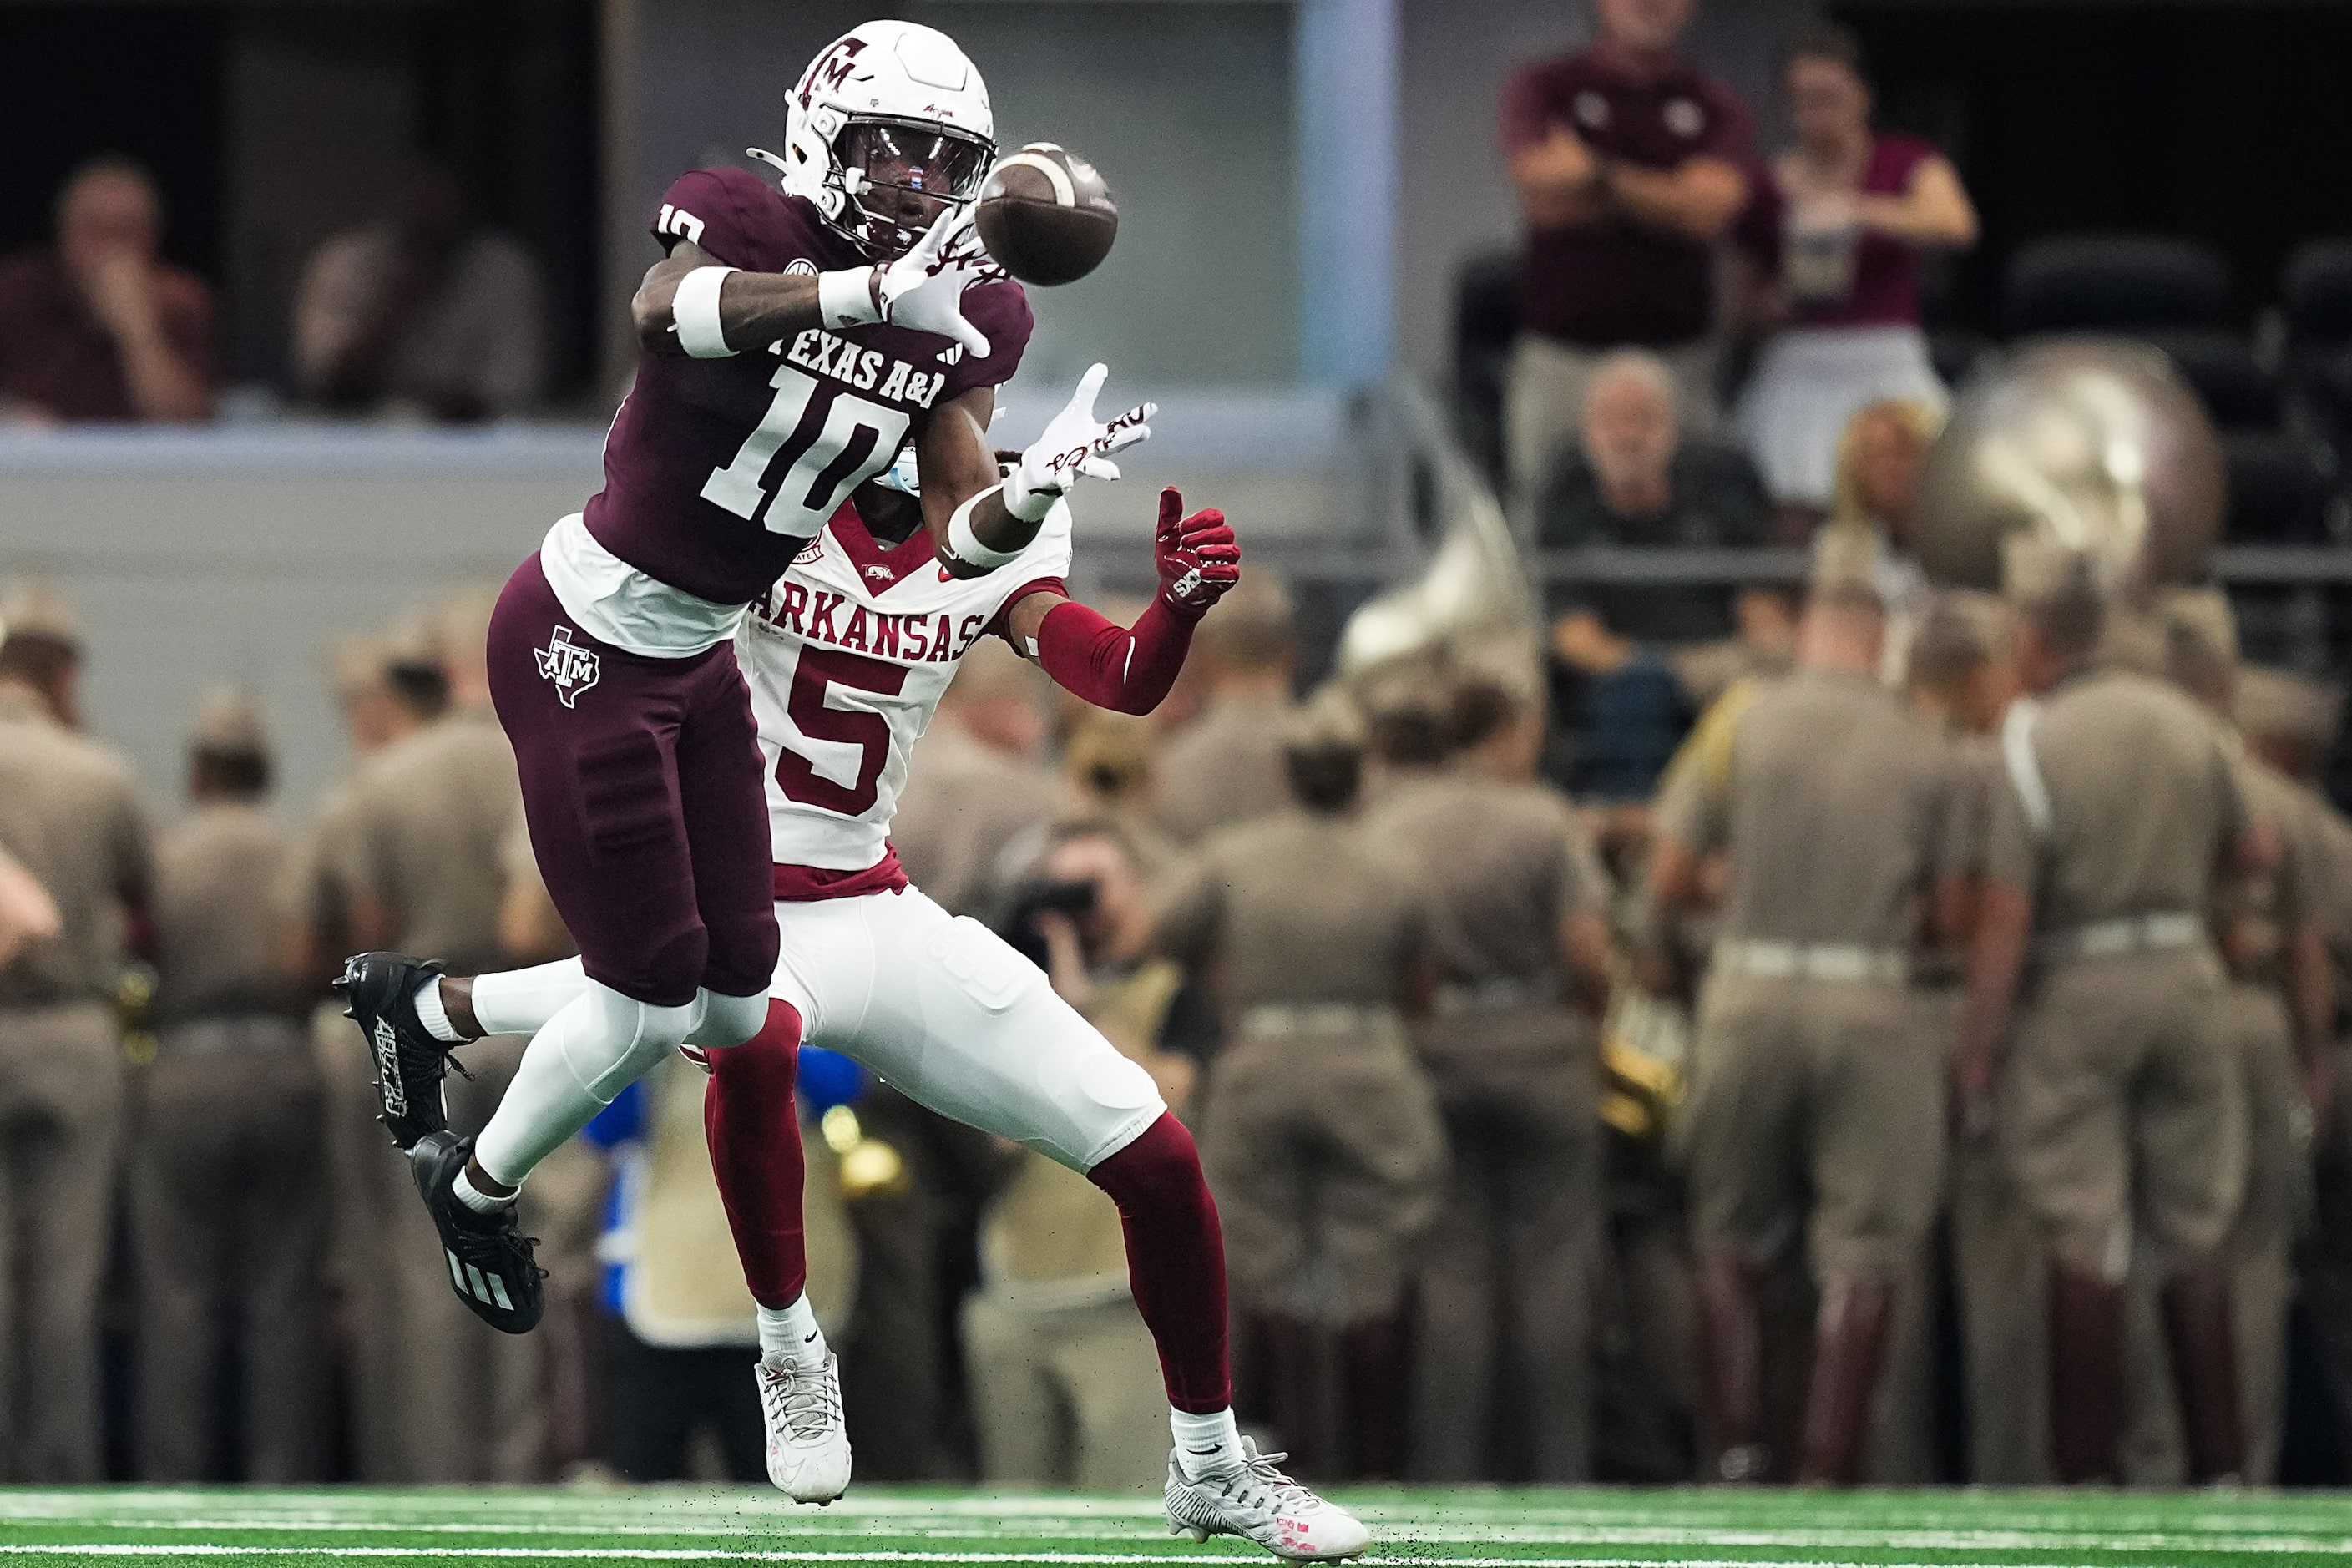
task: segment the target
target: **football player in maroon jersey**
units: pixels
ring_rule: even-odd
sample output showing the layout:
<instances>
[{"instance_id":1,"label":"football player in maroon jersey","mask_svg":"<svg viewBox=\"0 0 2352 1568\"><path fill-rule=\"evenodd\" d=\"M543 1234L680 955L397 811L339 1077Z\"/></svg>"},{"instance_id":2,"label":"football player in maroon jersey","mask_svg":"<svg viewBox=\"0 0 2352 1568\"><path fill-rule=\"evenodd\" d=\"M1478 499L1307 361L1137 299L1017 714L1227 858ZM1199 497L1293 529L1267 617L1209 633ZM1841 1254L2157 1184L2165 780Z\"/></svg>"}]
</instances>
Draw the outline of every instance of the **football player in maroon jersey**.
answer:
<instances>
[{"instance_id":1,"label":"football player in maroon jersey","mask_svg":"<svg viewBox=\"0 0 2352 1568\"><path fill-rule=\"evenodd\" d=\"M515 751L533 851L556 907L579 945L588 984L538 1029L495 1116L472 1141L449 1131L440 1094L448 1047L461 1039L439 999L439 963L374 952L352 958L339 984L374 1050L384 1122L410 1158L460 1298L495 1328L525 1332L541 1314L540 1273L513 1218L516 1190L529 1171L674 1047L735 1047L761 1029L778 955L761 753L748 689L730 646L740 623L859 483L887 467L909 439L922 477L924 521L947 572L980 575L1016 557L1080 475L1117 476L1108 455L1148 436L1149 404L1104 426L1091 413L1097 374L1003 479L985 437L996 389L1016 370L1033 324L1023 289L991 264L971 231L971 205L994 155L992 116L980 73L950 38L929 27L880 21L855 29L820 53L788 96L782 190L738 168L690 172L671 185L650 226L668 255L647 273L632 305L644 355L604 445L605 485L512 574L488 634L492 699Z\"/></svg>"}]
</instances>

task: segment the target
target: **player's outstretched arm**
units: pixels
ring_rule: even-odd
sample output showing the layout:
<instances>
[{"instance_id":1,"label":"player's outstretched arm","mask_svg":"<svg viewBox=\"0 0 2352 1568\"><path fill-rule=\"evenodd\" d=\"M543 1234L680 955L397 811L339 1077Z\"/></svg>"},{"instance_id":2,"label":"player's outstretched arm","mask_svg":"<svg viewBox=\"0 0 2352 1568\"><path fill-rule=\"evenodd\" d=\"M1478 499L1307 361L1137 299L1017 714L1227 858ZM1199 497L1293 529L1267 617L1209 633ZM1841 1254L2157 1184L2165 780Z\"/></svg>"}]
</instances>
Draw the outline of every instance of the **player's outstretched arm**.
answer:
<instances>
[{"instance_id":1,"label":"player's outstretched arm","mask_svg":"<svg viewBox=\"0 0 2352 1568\"><path fill-rule=\"evenodd\" d=\"M1185 517L1179 490L1163 489L1154 546L1161 589L1131 628L1119 626L1093 610L1058 595L1034 594L1013 606L1008 624L1015 647L1037 660L1058 685L1097 706L1133 714L1150 713L1165 698L1181 668L1195 626L1211 606L1239 580L1240 552L1236 536L1221 511L1210 508Z\"/></svg>"},{"instance_id":2,"label":"player's outstretched arm","mask_svg":"<svg viewBox=\"0 0 2352 1568\"><path fill-rule=\"evenodd\" d=\"M631 303L632 319L642 348L648 353L686 358L692 352L681 339L678 319L678 292L689 276L708 268L720 271L714 295L717 322L725 345L768 342L819 325L819 278L811 275L756 273L729 268L693 242L680 239L667 257L648 270Z\"/></svg>"},{"instance_id":3,"label":"player's outstretched arm","mask_svg":"<svg viewBox=\"0 0 2352 1568\"><path fill-rule=\"evenodd\" d=\"M984 434L992 404L963 411L950 406L932 417L917 440L927 521L947 570L961 578L981 575L1013 560L1032 541L1053 506L1084 477L1116 479L1121 476L1112 456L1149 437L1156 405L1147 401L1103 424L1095 417L1094 405L1108 370L1098 362L1087 372L1071 399L998 485L993 456L988 450ZM966 489L980 470L968 454L975 448L987 458L986 480Z\"/></svg>"},{"instance_id":4,"label":"player's outstretched arm","mask_svg":"<svg viewBox=\"0 0 2352 1568\"><path fill-rule=\"evenodd\" d=\"M814 327L843 329L882 322L946 337L974 356L985 358L992 350L988 339L961 316L961 299L968 287L1004 276L979 245L967 207L950 207L905 256L885 264L818 274L758 273L730 267L689 239L677 239L668 257L649 270L632 301L632 318L641 346L650 353L719 359Z\"/></svg>"}]
</instances>

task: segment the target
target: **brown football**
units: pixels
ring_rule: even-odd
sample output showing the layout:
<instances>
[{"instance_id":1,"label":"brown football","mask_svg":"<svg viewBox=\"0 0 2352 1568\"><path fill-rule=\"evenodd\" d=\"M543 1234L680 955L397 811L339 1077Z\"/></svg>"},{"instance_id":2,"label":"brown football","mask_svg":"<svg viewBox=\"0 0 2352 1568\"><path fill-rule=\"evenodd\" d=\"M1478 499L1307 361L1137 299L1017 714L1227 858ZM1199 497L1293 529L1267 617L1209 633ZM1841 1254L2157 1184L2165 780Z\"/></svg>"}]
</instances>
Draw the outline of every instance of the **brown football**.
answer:
<instances>
[{"instance_id":1,"label":"brown football","mask_svg":"<svg viewBox=\"0 0 2352 1568\"><path fill-rule=\"evenodd\" d=\"M1090 163L1051 142L1034 142L1000 160L991 171L981 192L975 219L978 235L991 256L1014 278L1026 284L1047 286L1069 283L1090 273L1111 250L1118 228L1118 209L1100 174Z\"/></svg>"}]
</instances>

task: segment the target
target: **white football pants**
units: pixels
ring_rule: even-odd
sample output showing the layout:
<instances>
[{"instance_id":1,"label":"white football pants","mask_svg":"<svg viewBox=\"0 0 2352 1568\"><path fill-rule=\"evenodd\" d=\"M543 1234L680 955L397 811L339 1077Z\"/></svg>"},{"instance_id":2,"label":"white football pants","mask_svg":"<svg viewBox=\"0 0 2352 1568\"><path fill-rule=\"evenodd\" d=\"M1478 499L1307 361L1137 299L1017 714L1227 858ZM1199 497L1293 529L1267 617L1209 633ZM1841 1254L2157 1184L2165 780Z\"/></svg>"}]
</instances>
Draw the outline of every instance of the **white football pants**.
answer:
<instances>
[{"instance_id":1,"label":"white football pants","mask_svg":"<svg viewBox=\"0 0 2352 1568\"><path fill-rule=\"evenodd\" d=\"M1148 1071L1126 1057L1053 991L1043 973L975 920L951 916L917 889L776 906L782 948L771 992L800 1013L805 1043L845 1054L918 1102L952 1120L1024 1144L1081 1173L1122 1149L1166 1110ZM478 1020L496 1032L534 1031L592 987L575 961L477 978L474 997Z\"/></svg>"}]
</instances>

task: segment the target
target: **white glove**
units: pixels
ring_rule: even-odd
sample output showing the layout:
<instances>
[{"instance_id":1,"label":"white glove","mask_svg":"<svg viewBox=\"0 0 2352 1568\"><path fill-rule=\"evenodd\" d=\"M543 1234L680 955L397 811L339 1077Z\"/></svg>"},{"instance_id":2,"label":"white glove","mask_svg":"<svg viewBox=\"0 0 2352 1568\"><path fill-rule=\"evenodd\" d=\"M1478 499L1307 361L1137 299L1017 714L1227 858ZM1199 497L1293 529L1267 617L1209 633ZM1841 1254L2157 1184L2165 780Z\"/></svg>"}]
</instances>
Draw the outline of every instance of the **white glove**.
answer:
<instances>
[{"instance_id":1,"label":"white glove","mask_svg":"<svg viewBox=\"0 0 2352 1568\"><path fill-rule=\"evenodd\" d=\"M974 230L971 205L958 204L942 212L927 233L905 256L877 269L873 290L881 322L949 337L975 358L986 358L991 352L990 341L962 316L960 300L964 290L974 284L1007 276L987 255Z\"/></svg>"},{"instance_id":2,"label":"white glove","mask_svg":"<svg viewBox=\"0 0 2352 1568\"><path fill-rule=\"evenodd\" d=\"M1026 521L1041 520L1055 500L1065 496L1081 476L1117 480L1121 473L1110 456L1150 437L1149 421L1156 413L1156 404L1145 402L1104 424L1097 421L1092 408L1108 372L1099 362L1087 371L1068 405L1049 422L1040 437L1022 453L1020 461L1003 486L1006 510Z\"/></svg>"}]
</instances>

